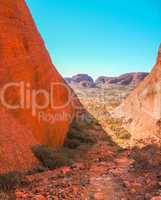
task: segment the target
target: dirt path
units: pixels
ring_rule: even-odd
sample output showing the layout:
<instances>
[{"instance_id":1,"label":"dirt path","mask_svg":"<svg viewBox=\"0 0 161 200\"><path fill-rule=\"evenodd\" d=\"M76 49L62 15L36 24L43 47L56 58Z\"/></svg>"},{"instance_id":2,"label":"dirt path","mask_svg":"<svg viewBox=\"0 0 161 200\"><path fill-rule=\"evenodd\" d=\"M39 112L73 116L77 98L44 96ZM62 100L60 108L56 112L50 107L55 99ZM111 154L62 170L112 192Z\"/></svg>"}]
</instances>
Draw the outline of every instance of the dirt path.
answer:
<instances>
[{"instance_id":1,"label":"dirt path","mask_svg":"<svg viewBox=\"0 0 161 200\"><path fill-rule=\"evenodd\" d=\"M123 200L130 199L129 194L127 190L123 185L121 181L120 177L114 176L112 170L116 169L115 152L112 147L108 147L107 142L99 142L87 153L86 158L82 163L77 163L71 168L65 168L36 175L28 177L30 181L30 185L25 188L17 190L17 199L22 199L26 200L31 199L35 199L40 197L36 195L43 195L46 199L51 200L63 199L80 200ZM126 167L130 163L125 162L122 167ZM66 174L65 170L68 171Z\"/></svg>"},{"instance_id":2,"label":"dirt path","mask_svg":"<svg viewBox=\"0 0 161 200\"><path fill-rule=\"evenodd\" d=\"M118 179L112 175L108 174L103 174L106 170L102 168L99 172L98 174L91 174L90 179L90 184L88 190L88 198L86 199L105 200L116 200L127 199L127 193L125 190L118 181ZM99 173L102 173L100 176Z\"/></svg>"},{"instance_id":3,"label":"dirt path","mask_svg":"<svg viewBox=\"0 0 161 200\"><path fill-rule=\"evenodd\" d=\"M118 156L115 147L109 147L107 142L100 142L90 151L87 160L91 160L91 164L88 174L89 172L89 185L87 190L88 194L88 198L86 199L105 200L117 200L130 199L129 196L130 196L128 191L123 185L121 180L119 176L115 176L112 172L112 170L116 169L117 161L119 162L119 158L117 159ZM130 163L127 159L121 167L122 168L127 168Z\"/></svg>"},{"instance_id":4,"label":"dirt path","mask_svg":"<svg viewBox=\"0 0 161 200\"><path fill-rule=\"evenodd\" d=\"M65 200L151 200L153 196L159 196L159 175L160 171L155 170L147 172L136 173L133 165L133 160L129 159L130 151L121 149L109 140L98 139L98 140L85 154L82 160L79 160L79 162L75 162L71 167L65 167L35 175L27 177L28 182L26 186L23 187L16 190L16 199L19 200ZM98 130L91 130L92 134L100 136L101 132Z\"/></svg>"}]
</instances>

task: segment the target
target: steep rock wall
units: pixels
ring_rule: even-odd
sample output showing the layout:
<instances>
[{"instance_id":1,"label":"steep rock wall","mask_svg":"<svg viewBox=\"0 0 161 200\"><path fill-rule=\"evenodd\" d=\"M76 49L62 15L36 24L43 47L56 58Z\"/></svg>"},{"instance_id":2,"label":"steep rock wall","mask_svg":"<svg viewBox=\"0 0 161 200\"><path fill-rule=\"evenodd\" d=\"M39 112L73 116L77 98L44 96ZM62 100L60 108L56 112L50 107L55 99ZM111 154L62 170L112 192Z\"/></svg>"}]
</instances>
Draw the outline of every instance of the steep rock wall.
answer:
<instances>
[{"instance_id":1,"label":"steep rock wall","mask_svg":"<svg viewBox=\"0 0 161 200\"><path fill-rule=\"evenodd\" d=\"M0 0L0 90L1 102L0 109L0 144L0 155L1 161L0 168L7 171L21 170L33 167L38 163L31 152L31 146L38 144L42 144L49 145L53 147L58 147L63 145L65 138L75 112L72 97L73 95L71 89L66 84L61 76L55 68L45 47L45 45L36 27L28 8L27 7L24 0ZM7 106L19 106L16 108L11 108ZM2 164L8 162L7 166ZM40 105L38 108L36 104Z\"/></svg>"},{"instance_id":2,"label":"steep rock wall","mask_svg":"<svg viewBox=\"0 0 161 200\"><path fill-rule=\"evenodd\" d=\"M123 118L125 123L125 126L129 131L132 135L132 139L139 139L153 137L160 138L161 140L161 46L160 46L156 64L149 75L144 80L131 94L122 104L122 105L117 108L114 113L115 115Z\"/></svg>"}]
</instances>

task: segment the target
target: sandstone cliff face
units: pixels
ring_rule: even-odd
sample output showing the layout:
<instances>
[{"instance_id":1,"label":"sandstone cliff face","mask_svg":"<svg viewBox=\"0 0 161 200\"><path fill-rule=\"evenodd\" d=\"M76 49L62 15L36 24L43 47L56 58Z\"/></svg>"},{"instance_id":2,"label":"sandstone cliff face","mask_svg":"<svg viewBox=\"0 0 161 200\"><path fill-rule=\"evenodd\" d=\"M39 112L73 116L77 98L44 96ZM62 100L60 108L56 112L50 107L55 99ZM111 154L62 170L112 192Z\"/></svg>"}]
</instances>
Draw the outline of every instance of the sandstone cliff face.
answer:
<instances>
[{"instance_id":1,"label":"sandstone cliff face","mask_svg":"<svg viewBox=\"0 0 161 200\"><path fill-rule=\"evenodd\" d=\"M123 117L125 123L125 127L129 130L132 135L132 139L139 139L153 137L160 139L161 137L161 46L160 46L156 65L154 67L149 75L145 79L131 94L123 103L120 107L117 108L114 114L120 117Z\"/></svg>"},{"instance_id":2,"label":"sandstone cliff face","mask_svg":"<svg viewBox=\"0 0 161 200\"><path fill-rule=\"evenodd\" d=\"M10 86L4 93L5 100L8 104L13 106L17 105L21 107L15 109L11 109L5 106L1 100L0 113L0 144L0 157L1 161L0 168L7 159L10 166L10 170L21 169L25 169L33 166L36 161L30 150L31 146L38 143L45 144L55 147L62 145L70 125L71 119L75 112L71 101L69 101L72 94L71 90L67 87L64 81L53 65L43 42L36 27L24 0L1 0L0 3L0 82L0 92L4 91L5 84L15 83L18 85ZM32 105L35 103L33 97L36 93L36 102L39 106L44 105L43 108ZM47 100L45 95L50 96L50 102L46 104ZM23 99L22 94L28 97ZM20 87L20 83L24 88Z\"/></svg>"}]
</instances>

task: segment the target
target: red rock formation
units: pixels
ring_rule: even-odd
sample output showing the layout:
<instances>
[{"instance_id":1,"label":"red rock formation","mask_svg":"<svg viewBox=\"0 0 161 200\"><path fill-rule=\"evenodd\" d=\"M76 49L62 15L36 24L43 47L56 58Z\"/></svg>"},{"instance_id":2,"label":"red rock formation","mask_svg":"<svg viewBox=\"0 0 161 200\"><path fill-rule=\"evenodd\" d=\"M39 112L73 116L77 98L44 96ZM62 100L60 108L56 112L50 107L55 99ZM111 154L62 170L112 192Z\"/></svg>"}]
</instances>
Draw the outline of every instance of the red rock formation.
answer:
<instances>
[{"instance_id":1,"label":"red rock formation","mask_svg":"<svg viewBox=\"0 0 161 200\"><path fill-rule=\"evenodd\" d=\"M78 74L70 78L70 77L65 78L66 81L71 87L76 88L83 87L87 88L102 87L107 87L112 84L113 85L133 86L136 87L140 82L144 80L144 79L148 74L149 73L141 72L134 72L132 73L128 73L120 75L121 76L111 77L101 76L97 78L95 82L94 81L88 74Z\"/></svg>"},{"instance_id":2,"label":"red rock formation","mask_svg":"<svg viewBox=\"0 0 161 200\"><path fill-rule=\"evenodd\" d=\"M91 77L87 74L78 74L74 76L70 77L72 78L67 77L69 78L65 78L66 82L72 87L84 87L91 88L95 86L95 84L93 78Z\"/></svg>"},{"instance_id":3,"label":"red rock formation","mask_svg":"<svg viewBox=\"0 0 161 200\"><path fill-rule=\"evenodd\" d=\"M153 137L160 139L161 137L161 46L160 46L156 65L154 67L149 75L145 79L131 94L123 103L120 107L116 109L115 113L116 115L124 118L126 124L125 125L128 130L129 130L133 137L133 139L137 139Z\"/></svg>"},{"instance_id":4,"label":"red rock formation","mask_svg":"<svg viewBox=\"0 0 161 200\"><path fill-rule=\"evenodd\" d=\"M107 86L111 84L122 85L126 85L137 86L148 74L149 73L140 72L136 72L134 73L130 73L122 74L121 76L115 77L109 77L101 76L103 77L98 77L95 83L96 83L97 86Z\"/></svg>"},{"instance_id":5,"label":"red rock formation","mask_svg":"<svg viewBox=\"0 0 161 200\"><path fill-rule=\"evenodd\" d=\"M5 101L11 105L20 105L20 99L22 105L23 97L22 92L27 96L27 91L34 92L24 103L20 108L12 109L5 106L1 98L0 115L0 141L1 145L0 150L0 157L1 161L0 168L4 171L10 171L18 169L22 170L33 166L36 161L30 150L31 146L37 143L46 144L55 147L62 145L63 143L71 122L71 118L74 114L74 108L71 102L67 103L71 95L70 89L66 85L64 81L53 65L44 44L27 7L24 0L1 0L0 3L0 54L0 85L1 97L4 88L8 83L25 84L25 93L23 87L20 91L20 85L10 87L5 92ZM44 91L50 95L50 103L42 109L34 106L34 95L37 95L36 102L40 105L44 105L47 99L44 95ZM51 84L55 84L53 88L51 91ZM33 101L30 105L26 105L30 103L29 99ZM8 163L5 166L4 162Z\"/></svg>"},{"instance_id":6,"label":"red rock formation","mask_svg":"<svg viewBox=\"0 0 161 200\"><path fill-rule=\"evenodd\" d=\"M0 166L0 174L2 173L6 173L12 171L21 171L31 169L37 165L38 165L38 162L31 152L31 147L36 144L37 144L37 142L33 136L33 133L24 126L20 124L19 120L14 118L9 112L6 112L6 110L2 108L0 108L0 161L1 159Z\"/></svg>"}]
</instances>

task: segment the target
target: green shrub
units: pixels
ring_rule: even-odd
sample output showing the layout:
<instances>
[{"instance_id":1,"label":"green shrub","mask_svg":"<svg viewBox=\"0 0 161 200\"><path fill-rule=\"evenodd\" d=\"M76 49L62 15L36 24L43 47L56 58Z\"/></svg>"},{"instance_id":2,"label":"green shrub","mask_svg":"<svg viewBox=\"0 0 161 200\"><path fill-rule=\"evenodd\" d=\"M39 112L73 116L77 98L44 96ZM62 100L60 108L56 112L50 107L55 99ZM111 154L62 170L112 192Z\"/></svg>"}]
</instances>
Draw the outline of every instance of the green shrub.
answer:
<instances>
[{"instance_id":1,"label":"green shrub","mask_svg":"<svg viewBox=\"0 0 161 200\"><path fill-rule=\"evenodd\" d=\"M127 131L123 129L121 129L117 131L116 134L116 135L119 139L128 140L131 138L131 134Z\"/></svg>"},{"instance_id":2,"label":"green shrub","mask_svg":"<svg viewBox=\"0 0 161 200\"><path fill-rule=\"evenodd\" d=\"M65 153L60 151L54 151L53 149L46 146L40 145L41 146L36 146L32 148L32 150L35 156L42 162L43 166L48 168L49 169L53 169L64 166L68 165L68 159Z\"/></svg>"},{"instance_id":3,"label":"green shrub","mask_svg":"<svg viewBox=\"0 0 161 200\"><path fill-rule=\"evenodd\" d=\"M18 172L9 172L11 173L1 174L0 177L0 189L1 191L5 191L14 190L16 187L21 185L22 183L22 175Z\"/></svg>"},{"instance_id":4,"label":"green shrub","mask_svg":"<svg viewBox=\"0 0 161 200\"><path fill-rule=\"evenodd\" d=\"M81 143L94 144L95 143L95 139L91 137L87 134L82 131L74 129L73 127L68 134L68 139L74 140L72 139L74 139L80 142Z\"/></svg>"},{"instance_id":5,"label":"green shrub","mask_svg":"<svg viewBox=\"0 0 161 200\"><path fill-rule=\"evenodd\" d=\"M79 145L80 147L80 141L76 139L73 139L67 138L64 144L64 146L71 149L76 149Z\"/></svg>"},{"instance_id":6,"label":"green shrub","mask_svg":"<svg viewBox=\"0 0 161 200\"><path fill-rule=\"evenodd\" d=\"M140 170L140 173L142 169L143 170L155 169L160 168L161 164L161 148L159 146L152 144L151 144L142 148L136 147L133 148L130 157L133 158L135 160L134 165L135 169Z\"/></svg>"},{"instance_id":7,"label":"green shrub","mask_svg":"<svg viewBox=\"0 0 161 200\"><path fill-rule=\"evenodd\" d=\"M37 173L42 173L48 170L48 168L41 166L37 166L39 167L34 168L26 173L28 174L26 175L33 175Z\"/></svg>"},{"instance_id":8,"label":"green shrub","mask_svg":"<svg viewBox=\"0 0 161 200\"><path fill-rule=\"evenodd\" d=\"M111 136L107 135L106 135L102 137L101 140L107 142L112 142L112 140Z\"/></svg>"}]
</instances>

